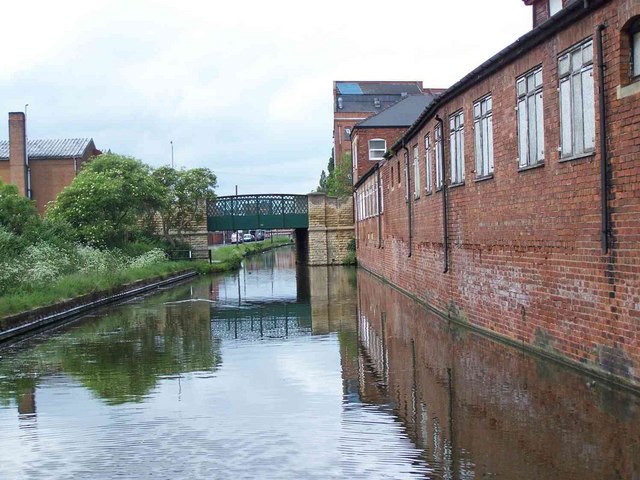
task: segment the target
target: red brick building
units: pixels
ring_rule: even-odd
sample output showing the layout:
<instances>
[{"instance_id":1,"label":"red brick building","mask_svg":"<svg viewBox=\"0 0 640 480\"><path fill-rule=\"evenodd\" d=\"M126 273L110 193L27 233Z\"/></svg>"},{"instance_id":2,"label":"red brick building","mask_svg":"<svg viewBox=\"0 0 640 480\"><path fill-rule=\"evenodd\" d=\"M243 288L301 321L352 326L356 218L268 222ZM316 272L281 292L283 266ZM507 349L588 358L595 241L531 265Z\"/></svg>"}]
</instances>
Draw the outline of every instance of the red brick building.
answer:
<instances>
[{"instance_id":1,"label":"red brick building","mask_svg":"<svg viewBox=\"0 0 640 480\"><path fill-rule=\"evenodd\" d=\"M589 369L594 373L636 388L640 387L640 115L640 1L636 0L597 0L585 1L526 0L534 9L534 29L471 72L438 97L386 153L385 161L362 177L355 194L358 203L369 182L379 187L368 201L366 215L357 209L357 252L360 265L416 297L440 314L497 338L553 358Z\"/></svg>"},{"instance_id":2,"label":"red brick building","mask_svg":"<svg viewBox=\"0 0 640 480\"><path fill-rule=\"evenodd\" d=\"M62 190L71 183L84 163L92 157L101 153L95 146L92 139L26 140L25 115L21 112L11 112L9 116L9 141L0 141L0 178L3 182L17 185L20 193L34 200L40 214L44 213L47 204L55 199Z\"/></svg>"},{"instance_id":3,"label":"red brick building","mask_svg":"<svg viewBox=\"0 0 640 480\"><path fill-rule=\"evenodd\" d=\"M344 153L351 151L351 131L354 125L371 116L379 113L409 95L416 95L424 93L433 94L442 91L438 89L424 89L421 81L333 81L334 125L333 135L334 139L334 156L336 165L340 164Z\"/></svg>"},{"instance_id":4,"label":"red brick building","mask_svg":"<svg viewBox=\"0 0 640 480\"><path fill-rule=\"evenodd\" d=\"M436 97L431 92L417 95L409 95L378 113L354 125L351 132L352 144L353 180L355 184L374 164L382 160L388 146L392 145L420 115L426 107Z\"/></svg>"}]
</instances>

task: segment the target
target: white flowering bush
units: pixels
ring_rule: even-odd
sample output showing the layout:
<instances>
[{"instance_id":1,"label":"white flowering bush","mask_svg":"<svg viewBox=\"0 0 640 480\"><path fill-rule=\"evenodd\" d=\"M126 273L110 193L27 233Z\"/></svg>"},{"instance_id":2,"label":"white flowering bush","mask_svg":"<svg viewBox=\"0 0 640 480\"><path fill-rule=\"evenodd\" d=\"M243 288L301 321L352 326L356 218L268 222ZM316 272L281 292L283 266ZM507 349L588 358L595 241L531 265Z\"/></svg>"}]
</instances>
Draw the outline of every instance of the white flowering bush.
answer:
<instances>
[{"instance_id":1,"label":"white flowering bush","mask_svg":"<svg viewBox=\"0 0 640 480\"><path fill-rule=\"evenodd\" d=\"M143 267L157 263L162 262L166 260L166 256L165 252L161 249L155 248L143 254L130 259L129 264L129 268L136 268Z\"/></svg>"},{"instance_id":2,"label":"white flowering bush","mask_svg":"<svg viewBox=\"0 0 640 480\"><path fill-rule=\"evenodd\" d=\"M75 269L73 258L69 251L57 247L48 243L39 243L27 247L20 257L24 269L22 283L37 284L41 284L53 281L62 275L73 272Z\"/></svg>"},{"instance_id":3,"label":"white flowering bush","mask_svg":"<svg viewBox=\"0 0 640 480\"><path fill-rule=\"evenodd\" d=\"M77 263L77 271L81 273L91 273L93 272L102 273L119 270L126 267L126 259L120 252L107 250L101 250L92 246L82 245L78 245L76 249Z\"/></svg>"},{"instance_id":4,"label":"white flowering bush","mask_svg":"<svg viewBox=\"0 0 640 480\"><path fill-rule=\"evenodd\" d=\"M136 257L128 257L118 250L102 250L88 245L77 245L70 248L61 248L49 243L42 242L34 245L27 246L21 253L12 257L0 256L0 294L20 288L35 289L55 281L64 275L76 273L87 274L98 273L108 275L114 272L143 267L165 261L166 255L162 249L156 248Z\"/></svg>"}]
</instances>

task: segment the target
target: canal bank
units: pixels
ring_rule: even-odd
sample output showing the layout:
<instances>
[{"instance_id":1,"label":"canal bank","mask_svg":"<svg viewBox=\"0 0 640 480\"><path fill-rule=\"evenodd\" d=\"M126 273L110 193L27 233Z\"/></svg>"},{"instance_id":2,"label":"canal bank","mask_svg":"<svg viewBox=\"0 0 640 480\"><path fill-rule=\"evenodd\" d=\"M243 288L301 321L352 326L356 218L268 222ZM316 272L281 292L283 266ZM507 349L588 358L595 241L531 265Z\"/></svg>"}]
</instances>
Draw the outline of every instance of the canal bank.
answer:
<instances>
[{"instance_id":1,"label":"canal bank","mask_svg":"<svg viewBox=\"0 0 640 480\"><path fill-rule=\"evenodd\" d=\"M122 284L114 284L108 288L98 290L90 283L84 286L88 292L69 298L55 298L55 294L51 295L52 303L21 311L0 318L0 343L35 330L63 322L94 309L179 282L200 274L222 273L238 269L244 258L287 245L288 241L280 239L275 242L264 242L225 247L219 249L212 254L210 263L201 261L168 263L165 272L161 266L143 271L153 274L148 278L140 278L133 281L128 281ZM12 300L5 298L0 301L9 302Z\"/></svg>"},{"instance_id":2,"label":"canal bank","mask_svg":"<svg viewBox=\"0 0 640 480\"><path fill-rule=\"evenodd\" d=\"M0 478L138 478L387 479L455 479L496 478L584 480L594 478L633 478L640 470L640 397L592 381L578 372L499 343L442 320L409 297L362 270L342 267L307 267L296 263L293 248L285 248L247 258L238 271L193 279L95 311L78 320L0 348L0 429L3 433L3 447L0 451Z\"/></svg>"}]
</instances>

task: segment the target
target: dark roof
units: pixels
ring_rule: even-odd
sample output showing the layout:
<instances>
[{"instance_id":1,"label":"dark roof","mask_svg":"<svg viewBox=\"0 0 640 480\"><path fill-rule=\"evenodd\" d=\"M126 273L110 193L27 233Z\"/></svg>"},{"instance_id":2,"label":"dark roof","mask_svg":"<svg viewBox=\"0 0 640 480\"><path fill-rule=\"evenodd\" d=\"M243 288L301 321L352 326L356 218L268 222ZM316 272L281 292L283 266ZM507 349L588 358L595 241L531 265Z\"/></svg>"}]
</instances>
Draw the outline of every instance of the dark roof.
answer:
<instances>
[{"instance_id":1,"label":"dark roof","mask_svg":"<svg viewBox=\"0 0 640 480\"><path fill-rule=\"evenodd\" d=\"M438 110L442 105L517 59L552 36L561 31L571 24L611 0L593 0L587 5L575 0L558 13L552 17L524 35L476 68L450 87L433 101L403 135L388 151L386 156L390 156L417 133Z\"/></svg>"},{"instance_id":2,"label":"dark roof","mask_svg":"<svg viewBox=\"0 0 640 480\"><path fill-rule=\"evenodd\" d=\"M435 96L431 94L424 94L422 95L411 95L394 104L377 114L368 118L357 124L354 128L373 128L396 127L408 127L412 125L429 104L434 100Z\"/></svg>"},{"instance_id":3,"label":"dark roof","mask_svg":"<svg viewBox=\"0 0 640 480\"><path fill-rule=\"evenodd\" d=\"M77 139L36 139L27 141L27 151L29 158L35 159L42 158L66 158L81 157L84 153L89 145L93 143L92 139L88 138L81 138ZM9 141L0 141L0 158L5 160L9 158Z\"/></svg>"},{"instance_id":4,"label":"dark roof","mask_svg":"<svg viewBox=\"0 0 640 480\"><path fill-rule=\"evenodd\" d=\"M418 94L422 92L422 88L419 82L376 82L354 81L348 82L336 82L336 87L338 94L345 95L401 95L402 93L411 94Z\"/></svg>"}]
</instances>

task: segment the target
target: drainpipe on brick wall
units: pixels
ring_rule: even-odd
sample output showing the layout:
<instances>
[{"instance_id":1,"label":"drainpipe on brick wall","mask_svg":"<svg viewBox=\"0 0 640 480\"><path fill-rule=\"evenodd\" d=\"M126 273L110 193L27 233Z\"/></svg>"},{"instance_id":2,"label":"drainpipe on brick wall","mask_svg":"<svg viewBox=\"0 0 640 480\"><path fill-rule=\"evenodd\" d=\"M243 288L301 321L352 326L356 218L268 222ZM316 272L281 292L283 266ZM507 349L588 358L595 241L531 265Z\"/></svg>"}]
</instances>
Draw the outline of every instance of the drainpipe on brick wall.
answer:
<instances>
[{"instance_id":1,"label":"drainpipe on brick wall","mask_svg":"<svg viewBox=\"0 0 640 480\"><path fill-rule=\"evenodd\" d=\"M376 164L377 182L377 186L378 218L378 248L382 248L382 238L381 225L382 203L381 181L381 177L379 164Z\"/></svg>"},{"instance_id":2,"label":"drainpipe on brick wall","mask_svg":"<svg viewBox=\"0 0 640 480\"><path fill-rule=\"evenodd\" d=\"M442 178L442 189L443 221L443 240L444 262L444 266L443 273L447 273L449 269L448 262L449 264L448 237L448 204L446 176L445 165L446 167L444 141L445 143L444 122L436 113L435 119L440 125L441 138L440 145L440 154Z\"/></svg>"},{"instance_id":3,"label":"drainpipe on brick wall","mask_svg":"<svg viewBox=\"0 0 640 480\"><path fill-rule=\"evenodd\" d=\"M412 257L412 238L413 234L412 229L412 204L410 192L411 181L409 163L409 151L403 141L403 147L402 147L405 151L405 169L406 183L405 181L407 207L408 223L408 257Z\"/></svg>"},{"instance_id":4,"label":"drainpipe on brick wall","mask_svg":"<svg viewBox=\"0 0 640 480\"><path fill-rule=\"evenodd\" d=\"M600 167L601 199L601 237L602 253L605 254L609 251L609 237L610 231L608 201L608 193L610 188L607 169L608 165L607 138L607 128L605 104L605 88L604 77L606 68L603 57L603 46L602 31L607 27L606 24L600 24L596 30L597 51L598 63L599 115L600 131Z\"/></svg>"}]
</instances>

